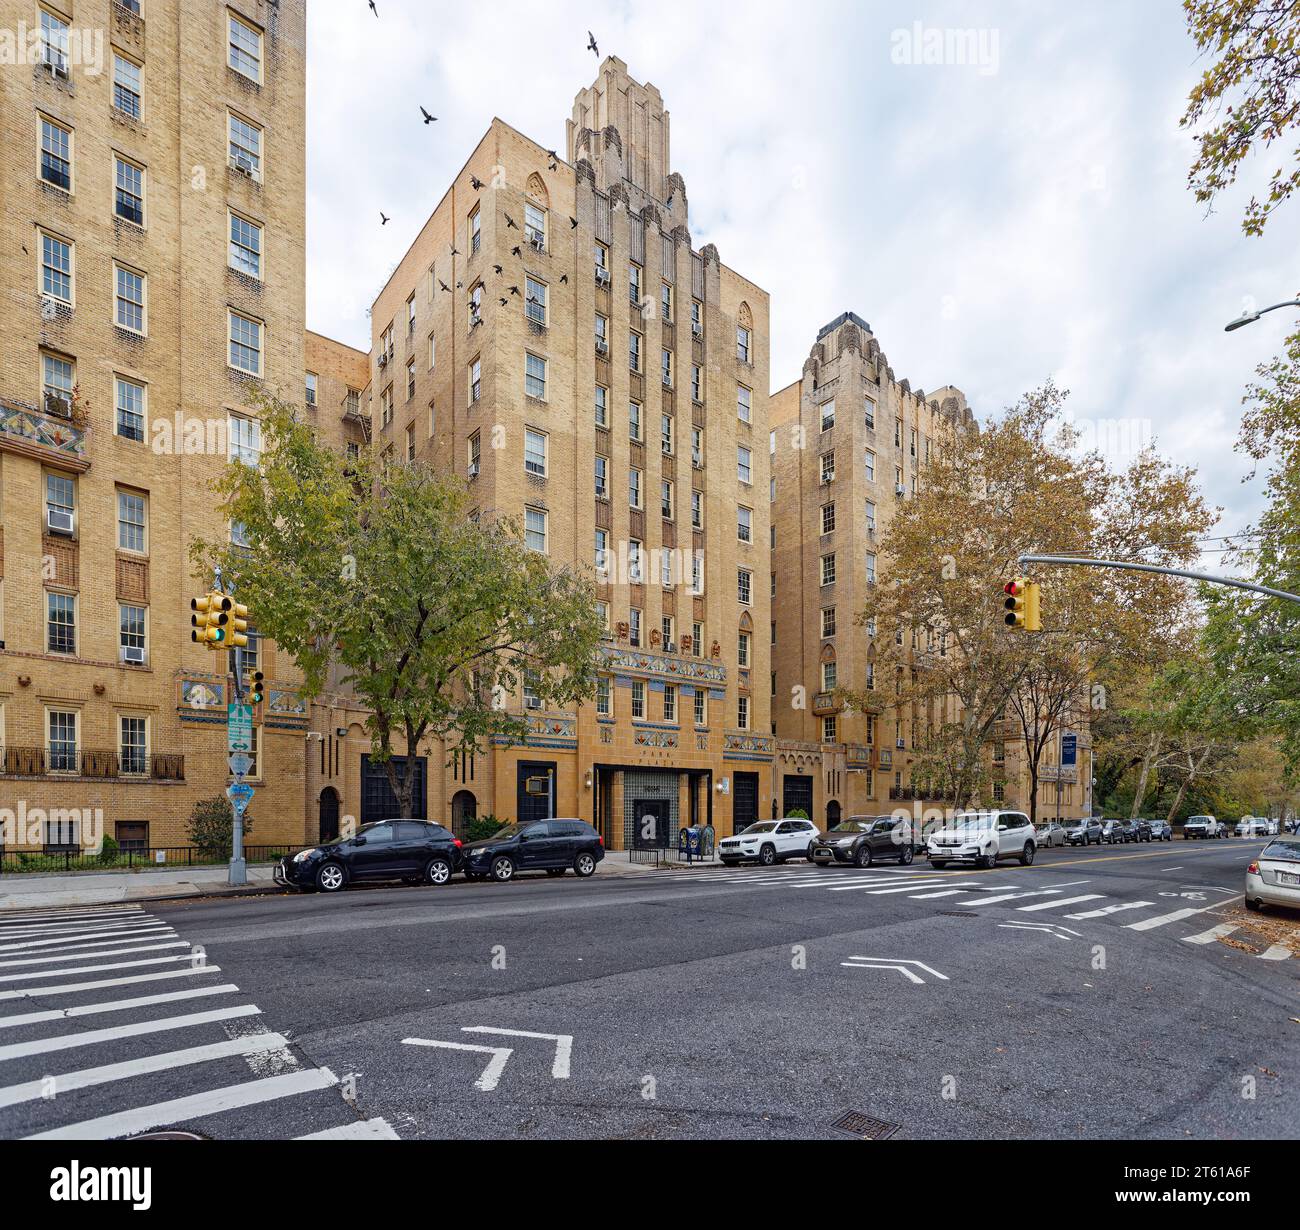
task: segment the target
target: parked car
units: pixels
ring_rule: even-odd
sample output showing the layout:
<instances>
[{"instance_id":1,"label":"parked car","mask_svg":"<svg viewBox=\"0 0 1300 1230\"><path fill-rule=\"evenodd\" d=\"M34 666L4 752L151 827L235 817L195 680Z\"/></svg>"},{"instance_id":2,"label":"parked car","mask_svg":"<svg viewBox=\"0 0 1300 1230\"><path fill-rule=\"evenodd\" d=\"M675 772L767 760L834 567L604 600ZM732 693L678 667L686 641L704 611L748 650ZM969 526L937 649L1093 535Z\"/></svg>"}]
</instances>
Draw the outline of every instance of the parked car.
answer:
<instances>
[{"instance_id":1,"label":"parked car","mask_svg":"<svg viewBox=\"0 0 1300 1230\"><path fill-rule=\"evenodd\" d=\"M1188 818L1183 827L1183 836L1184 840L1197 839L1222 838L1226 836L1226 827L1214 817L1209 815L1196 815Z\"/></svg>"},{"instance_id":2,"label":"parked car","mask_svg":"<svg viewBox=\"0 0 1300 1230\"><path fill-rule=\"evenodd\" d=\"M1124 826L1124 822L1116 820L1104 820L1101 826L1101 842L1108 844L1117 844L1128 840Z\"/></svg>"},{"instance_id":3,"label":"parked car","mask_svg":"<svg viewBox=\"0 0 1300 1230\"><path fill-rule=\"evenodd\" d=\"M728 866L737 866L744 862L756 862L767 867L794 857L812 859L811 844L822 834L810 820L785 818L781 820L763 821L750 826L740 834L722 840L718 847L719 861Z\"/></svg>"},{"instance_id":4,"label":"parked car","mask_svg":"<svg viewBox=\"0 0 1300 1230\"><path fill-rule=\"evenodd\" d=\"M1271 836L1269 821L1259 817L1247 816L1240 819L1235 828L1235 835L1240 837L1263 836Z\"/></svg>"},{"instance_id":5,"label":"parked car","mask_svg":"<svg viewBox=\"0 0 1300 1230\"><path fill-rule=\"evenodd\" d=\"M1137 818L1129 822L1136 828L1136 835L1135 840L1139 842L1148 842L1153 840L1151 822L1144 818Z\"/></svg>"},{"instance_id":6,"label":"parked car","mask_svg":"<svg viewBox=\"0 0 1300 1230\"><path fill-rule=\"evenodd\" d=\"M851 863L858 867L870 867L875 861L895 859L903 866L913 863L912 825L909 820L892 816L875 817L851 817L824 835L819 834L811 843L810 858L819 866L830 866L835 863Z\"/></svg>"},{"instance_id":7,"label":"parked car","mask_svg":"<svg viewBox=\"0 0 1300 1230\"><path fill-rule=\"evenodd\" d=\"M1245 902L1250 910L1260 910L1266 905L1285 906L1300 909L1300 837L1286 836L1272 839L1257 858L1248 865L1246 873Z\"/></svg>"},{"instance_id":8,"label":"parked car","mask_svg":"<svg viewBox=\"0 0 1300 1230\"><path fill-rule=\"evenodd\" d=\"M445 885L463 864L463 849L461 841L440 824L409 820L393 820L363 825L354 836L339 838L279 859L272 872L276 882L289 887L335 892L354 882L389 880Z\"/></svg>"},{"instance_id":9,"label":"parked car","mask_svg":"<svg viewBox=\"0 0 1300 1230\"><path fill-rule=\"evenodd\" d=\"M1099 818L1091 817L1072 822L1067 829L1066 836L1066 845L1081 845L1100 844L1102 837L1102 822Z\"/></svg>"},{"instance_id":10,"label":"parked car","mask_svg":"<svg viewBox=\"0 0 1300 1230\"><path fill-rule=\"evenodd\" d=\"M594 827L582 820L563 818L509 825L488 838L469 843L465 848L465 870L467 878L474 880L490 878L500 883L510 882L521 871L544 871L553 876L562 876L571 867L580 878L589 878L605 855L603 840Z\"/></svg>"},{"instance_id":11,"label":"parked car","mask_svg":"<svg viewBox=\"0 0 1300 1230\"><path fill-rule=\"evenodd\" d=\"M1064 824L1056 821L1051 821L1040 825L1037 830L1035 840L1038 848L1048 848L1066 845L1068 831Z\"/></svg>"},{"instance_id":12,"label":"parked car","mask_svg":"<svg viewBox=\"0 0 1300 1230\"><path fill-rule=\"evenodd\" d=\"M1151 820L1146 822L1150 830L1152 841L1172 841L1173 836L1172 827L1166 820Z\"/></svg>"},{"instance_id":13,"label":"parked car","mask_svg":"<svg viewBox=\"0 0 1300 1230\"><path fill-rule=\"evenodd\" d=\"M933 867L941 870L950 862L970 862L987 869L994 867L999 858L1015 856L1026 866L1032 864L1036 848L1034 828L1025 814L1008 811L958 813L946 827L930 835L927 842L927 854Z\"/></svg>"}]
</instances>

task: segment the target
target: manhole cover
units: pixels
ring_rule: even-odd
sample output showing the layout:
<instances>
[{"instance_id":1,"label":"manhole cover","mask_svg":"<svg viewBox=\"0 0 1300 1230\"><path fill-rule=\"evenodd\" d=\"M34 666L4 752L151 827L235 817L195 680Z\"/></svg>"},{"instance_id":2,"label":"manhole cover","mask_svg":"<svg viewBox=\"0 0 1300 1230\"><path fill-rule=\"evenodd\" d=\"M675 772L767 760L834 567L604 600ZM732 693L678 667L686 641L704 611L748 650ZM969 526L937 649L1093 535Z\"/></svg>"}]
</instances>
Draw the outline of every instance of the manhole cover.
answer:
<instances>
[{"instance_id":1,"label":"manhole cover","mask_svg":"<svg viewBox=\"0 0 1300 1230\"><path fill-rule=\"evenodd\" d=\"M974 912L952 911L936 911L941 916L963 918L971 918L979 916Z\"/></svg>"},{"instance_id":2,"label":"manhole cover","mask_svg":"<svg viewBox=\"0 0 1300 1230\"><path fill-rule=\"evenodd\" d=\"M891 1138L899 1129L899 1125L886 1122L857 1111L848 1111L830 1125L835 1129L862 1139L881 1140Z\"/></svg>"}]
</instances>

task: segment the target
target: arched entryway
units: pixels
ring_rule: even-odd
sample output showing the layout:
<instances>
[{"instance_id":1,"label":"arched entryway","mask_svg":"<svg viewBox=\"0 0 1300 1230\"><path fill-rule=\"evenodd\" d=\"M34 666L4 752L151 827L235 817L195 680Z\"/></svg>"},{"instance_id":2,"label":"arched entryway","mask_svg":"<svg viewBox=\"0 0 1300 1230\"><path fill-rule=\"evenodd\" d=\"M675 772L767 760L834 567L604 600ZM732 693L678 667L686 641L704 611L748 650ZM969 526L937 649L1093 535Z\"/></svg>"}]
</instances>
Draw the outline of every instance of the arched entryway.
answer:
<instances>
[{"instance_id":1,"label":"arched entryway","mask_svg":"<svg viewBox=\"0 0 1300 1230\"><path fill-rule=\"evenodd\" d=\"M832 800L827 804L826 817L826 822L828 830L837 827L841 820L842 811L840 803L836 800Z\"/></svg>"},{"instance_id":2,"label":"arched entryway","mask_svg":"<svg viewBox=\"0 0 1300 1230\"><path fill-rule=\"evenodd\" d=\"M326 787L321 793L319 803L319 839L322 843L336 839L339 835L339 795L333 787Z\"/></svg>"},{"instance_id":3,"label":"arched entryway","mask_svg":"<svg viewBox=\"0 0 1300 1230\"><path fill-rule=\"evenodd\" d=\"M475 795L467 790L461 790L453 796L451 809L452 831L458 837L464 839L470 822L477 817L477 804Z\"/></svg>"}]
</instances>

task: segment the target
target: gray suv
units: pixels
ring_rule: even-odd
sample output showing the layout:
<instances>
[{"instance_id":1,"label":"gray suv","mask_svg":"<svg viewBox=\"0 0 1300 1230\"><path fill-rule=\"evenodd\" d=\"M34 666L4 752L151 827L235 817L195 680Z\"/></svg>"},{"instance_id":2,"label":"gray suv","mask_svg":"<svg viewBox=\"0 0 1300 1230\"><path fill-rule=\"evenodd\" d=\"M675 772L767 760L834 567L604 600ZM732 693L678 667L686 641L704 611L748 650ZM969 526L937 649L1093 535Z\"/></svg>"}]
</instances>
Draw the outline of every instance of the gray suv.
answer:
<instances>
[{"instance_id":1,"label":"gray suv","mask_svg":"<svg viewBox=\"0 0 1300 1230\"><path fill-rule=\"evenodd\" d=\"M1070 845L1080 845L1101 844L1103 837L1103 822L1098 818L1092 817L1072 822L1067 829L1066 842Z\"/></svg>"}]
</instances>

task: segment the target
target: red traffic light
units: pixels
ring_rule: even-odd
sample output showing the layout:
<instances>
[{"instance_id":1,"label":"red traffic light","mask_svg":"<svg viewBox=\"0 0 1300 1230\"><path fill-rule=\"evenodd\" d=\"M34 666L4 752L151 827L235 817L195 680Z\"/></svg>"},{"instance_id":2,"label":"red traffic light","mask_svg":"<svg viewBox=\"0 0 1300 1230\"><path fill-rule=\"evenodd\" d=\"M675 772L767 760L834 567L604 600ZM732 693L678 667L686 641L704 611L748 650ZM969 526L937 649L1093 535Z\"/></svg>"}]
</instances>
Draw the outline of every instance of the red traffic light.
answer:
<instances>
[{"instance_id":1,"label":"red traffic light","mask_svg":"<svg viewBox=\"0 0 1300 1230\"><path fill-rule=\"evenodd\" d=\"M1023 587L1015 581L1010 581L1004 587L1004 593L1011 596L1019 596L1023 591Z\"/></svg>"}]
</instances>

